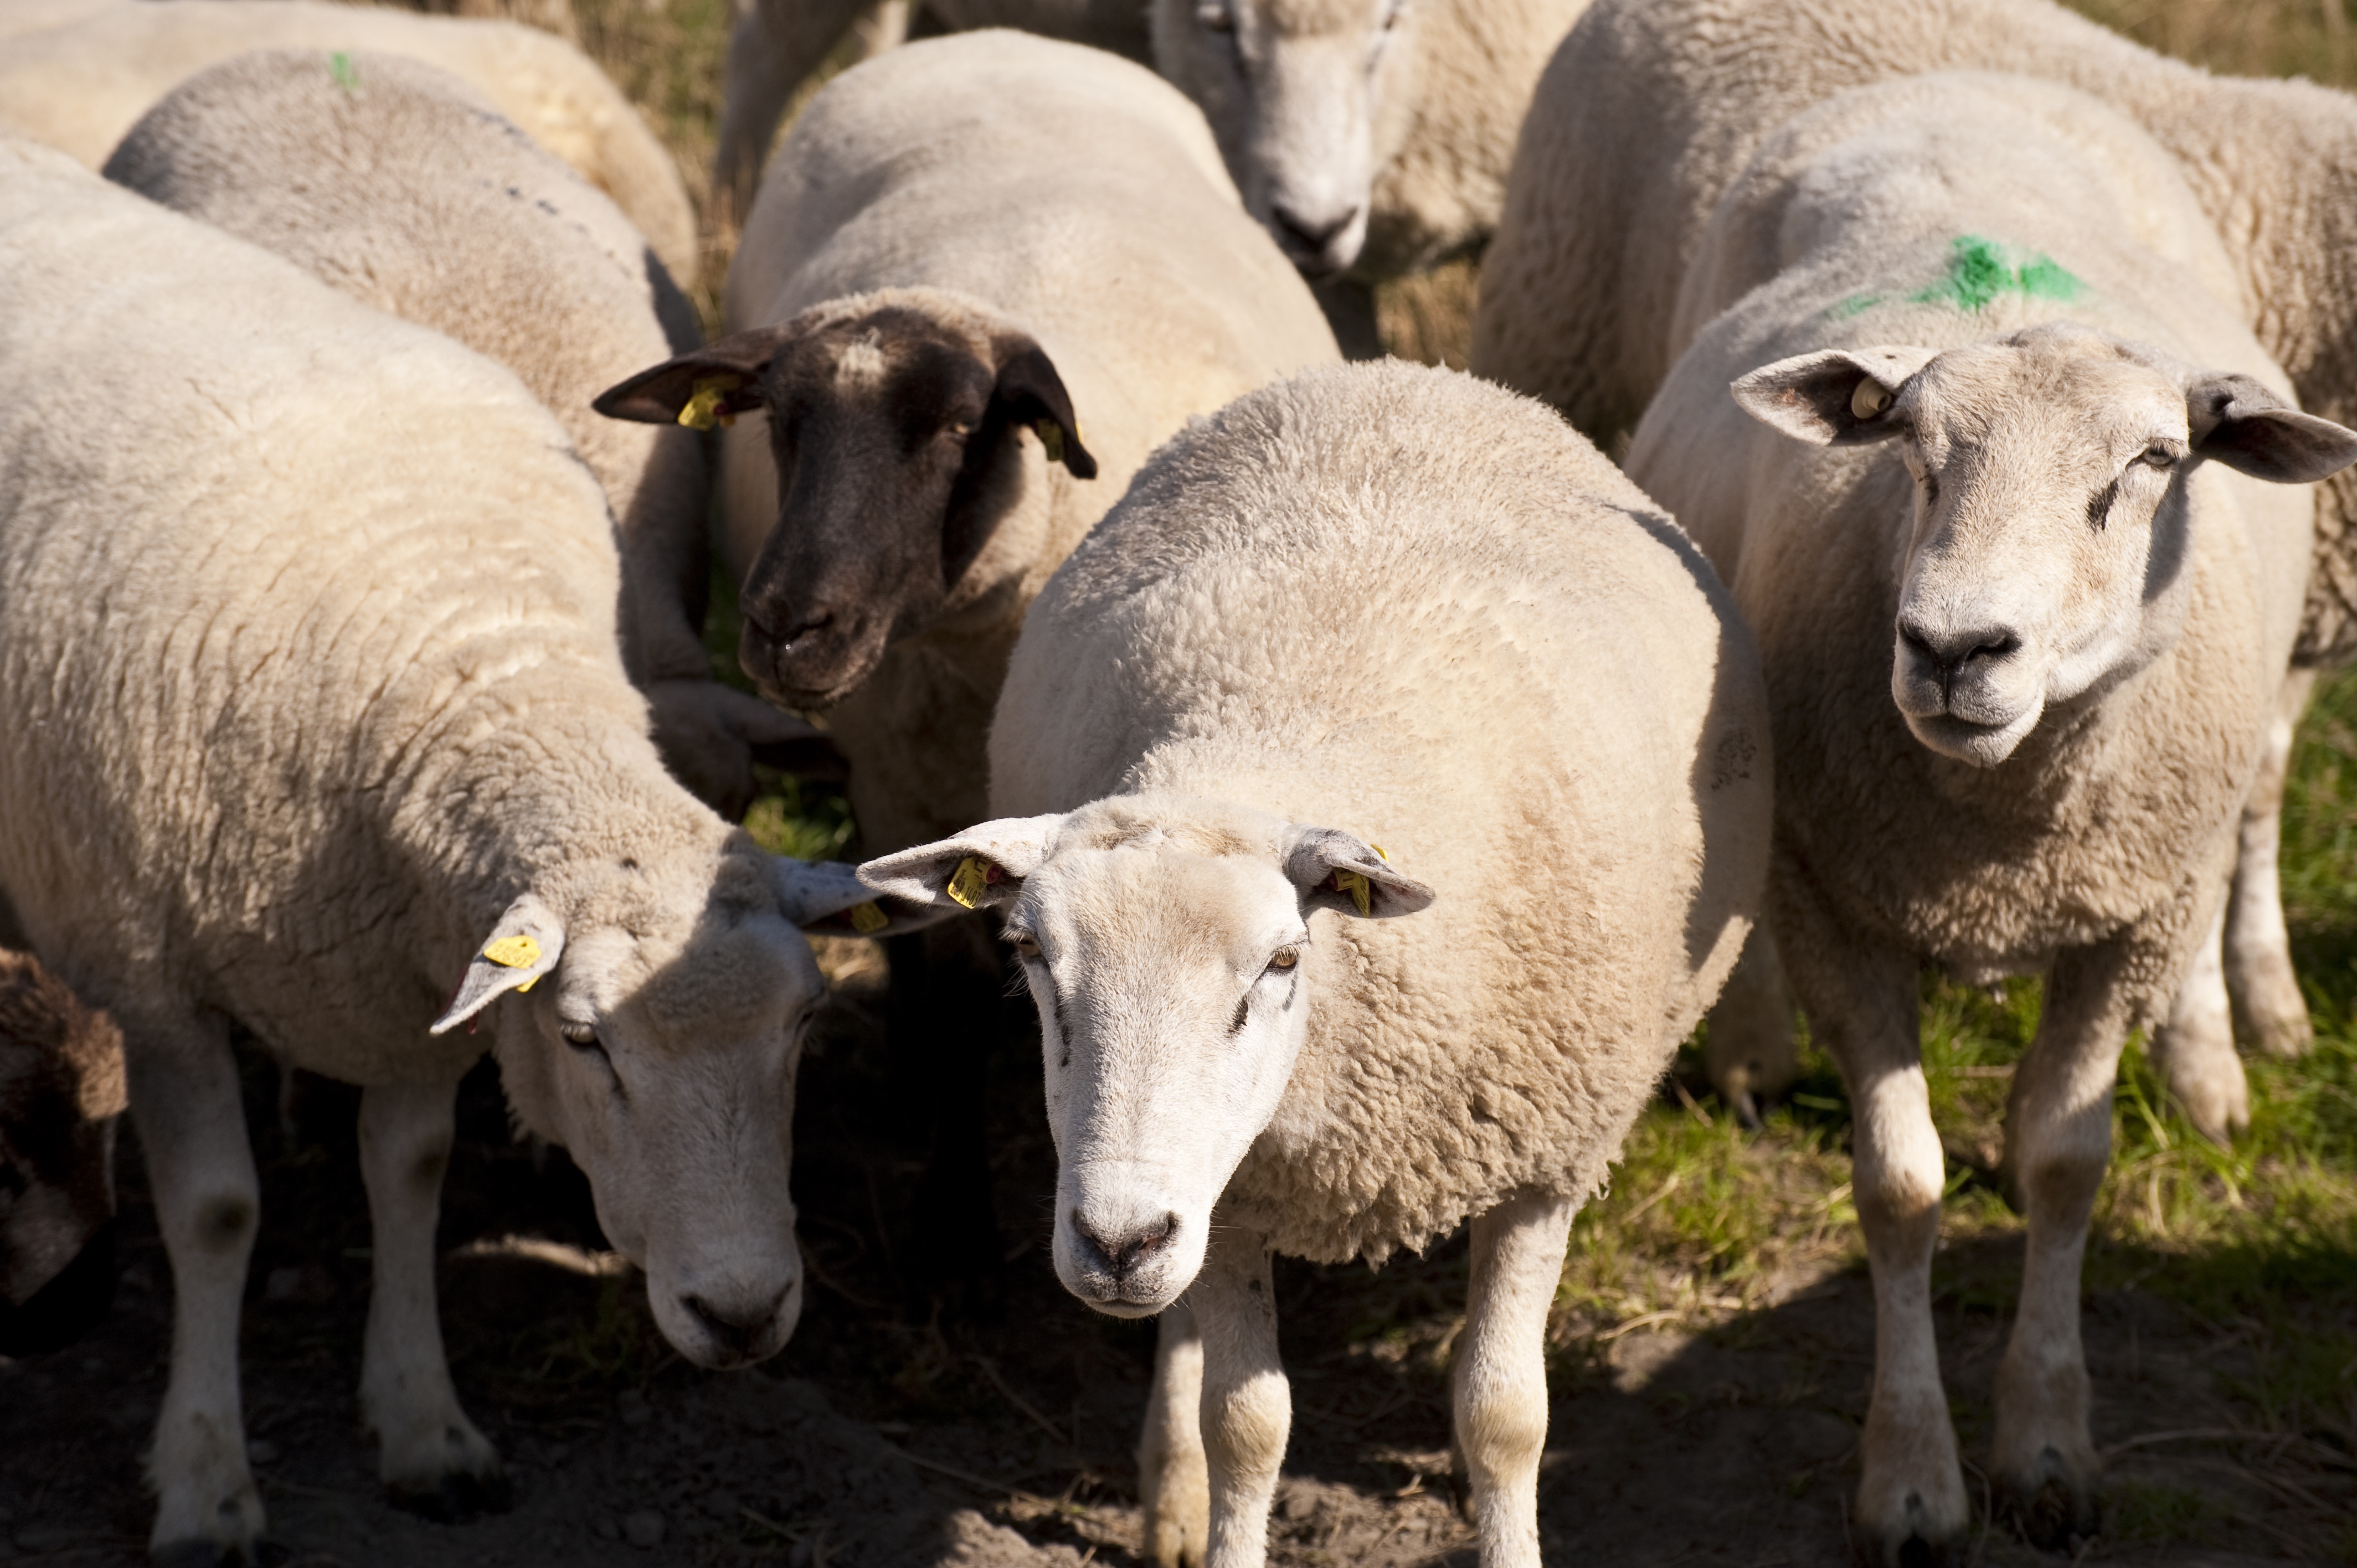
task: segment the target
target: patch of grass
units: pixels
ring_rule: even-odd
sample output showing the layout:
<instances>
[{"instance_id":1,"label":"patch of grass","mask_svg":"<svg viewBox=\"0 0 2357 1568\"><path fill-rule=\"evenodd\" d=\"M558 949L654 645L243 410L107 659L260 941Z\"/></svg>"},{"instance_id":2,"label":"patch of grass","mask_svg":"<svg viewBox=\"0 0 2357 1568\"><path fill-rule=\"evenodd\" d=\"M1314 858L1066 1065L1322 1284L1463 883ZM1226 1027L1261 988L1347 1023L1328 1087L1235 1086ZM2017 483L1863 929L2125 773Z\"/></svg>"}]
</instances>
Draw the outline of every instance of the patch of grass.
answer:
<instances>
[{"instance_id":1,"label":"patch of grass","mask_svg":"<svg viewBox=\"0 0 2357 1568\"><path fill-rule=\"evenodd\" d=\"M2302 75L2329 85L2347 86L2357 81L2357 38L2353 38L2347 0L2063 0L2074 9L2158 50L2225 74L2265 76Z\"/></svg>"}]
</instances>

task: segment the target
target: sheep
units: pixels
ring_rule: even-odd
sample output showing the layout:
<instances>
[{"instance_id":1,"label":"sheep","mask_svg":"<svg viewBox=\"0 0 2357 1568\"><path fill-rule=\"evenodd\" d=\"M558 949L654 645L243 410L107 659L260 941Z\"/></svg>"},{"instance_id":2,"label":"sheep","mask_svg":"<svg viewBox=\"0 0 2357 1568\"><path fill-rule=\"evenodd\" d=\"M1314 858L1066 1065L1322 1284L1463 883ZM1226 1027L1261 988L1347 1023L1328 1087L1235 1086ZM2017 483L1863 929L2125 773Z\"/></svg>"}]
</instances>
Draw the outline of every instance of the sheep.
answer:
<instances>
[{"instance_id":1,"label":"sheep","mask_svg":"<svg viewBox=\"0 0 2357 1568\"><path fill-rule=\"evenodd\" d=\"M1209 1462L1209 1563L1258 1564L1289 1415L1268 1294L1269 1253L1377 1264L1472 1220L1473 1282L1454 1399L1486 1568L1536 1563L1535 1470L1546 1423L1542 1336L1574 1209L1598 1187L1641 1107L1737 957L1766 875L1770 772L1758 661L1727 593L1668 516L1544 408L1466 376L1395 362L1321 369L1245 397L1172 439L1032 605L990 736L993 822L861 866L863 881L897 898L999 908L1040 1015L1049 1116L1060 1155L1053 1259L1065 1286L1098 1311L1135 1318L1186 1302L1193 1332L1175 1345L1167 1323L1156 1415L1168 1426L1142 1479L1158 1562L1175 1558L1173 1479Z\"/></svg>"},{"instance_id":2,"label":"sheep","mask_svg":"<svg viewBox=\"0 0 2357 1568\"><path fill-rule=\"evenodd\" d=\"M1713 206L1771 127L1845 87L1943 68L1998 70L2065 81L2130 114L2170 154L2223 246L2238 285L2229 298L2291 381L2304 408L2346 424L2357 412L2357 102L2307 82L2223 80L2152 53L2046 0L1599 0L1549 63L1525 126L1497 238L1485 261L1471 363L1477 371L1549 402L1608 446L1631 426L1701 321L1680 317L1678 292ZM2225 953L2205 956L2170 1015L2177 1063L2210 1062L2220 1081L2171 1080L2187 1100L2221 1110L2197 1118L2214 1137L2236 1126L2245 1090L2229 1046L2228 1002L2245 1038L2273 1055L2305 1051L2312 1031L2290 960L2273 863L2292 729L2315 672L2357 658L2357 474L2341 472L2319 491L2316 553L2294 666L2241 832L2244 847L2223 930Z\"/></svg>"},{"instance_id":3,"label":"sheep","mask_svg":"<svg viewBox=\"0 0 2357 1568\"><path fill-rule=\"evenodd\" d=\"M1497 224L1519 127L1547 59L1588 0L1152 0L1153 48L1157 68L1204 110L1247 206L1306 275L1318 282L1352 358L1380 357L1371 285L1481 248Z\"/></svg>"},{"instance_id":4,"label":"sheep","mask_svg":"<svg viewBox=\"0 0 2357 1568\"><path fill-rule=\"evenodd\" d=\"M987 813L985 733L1028 602L1155 447L1184 422L1272 379L1339 354L1308 289L1243 210L1199 113L1149 70L1103 52L1015 32L983 31L911 44L848 70L817 95L771 163L726 285L729 337L620 383L597 406L624 418L710 421L760 411L723 435L723 561L743 587L740 662L764 695L785 708L826 708L864 844L876 853L944 836ZM936 1123L978 1165L980 1051L947 1049L925 1016L952 1004L948 975L1001 973L981 922L960 920L893 952L893 1036L917 1044ZM920 1205L920 1257L946 1274L986 1273L997 1263L985 1183L934 1161Z\"/></svg>"},{"instance_id":5,"label":"sheep","mask_svg":"<svg viewBox=\"0 0 2357 1568\"><path fill-rule=\"evenodd\" d=\"M739 225L752 204L765 156L793 92L833 54L845 37L856 31L864 59L902 42L913 28L919 36L998 27L1015 28L1104 49L1144 64L1152 59L1144 0L927 0L914 17L903 0L733 0L734 21L726 57L724 97L711 187L723 225Z\"/></svg>"},{"instance_id":6,"label":"sheep","mask_svg":"<svg viewBox=\"0 0 2357 1568\"><path fill-rule=\"evenodd\" d=\"M573 1151L613 1244L644 1269L657 1325L697 1365L744 1366L777 1349L802 1304L787 1148L795 1049L824 987L798 925L882 920L848 868L772 859L666 777L616 646L617 553L603 495L553 418L510 371L440 336L359 305L285 261L110 185L35 142L0 141L0 887L47 964L123 1026L130 1094L176 1284L172 1369L152 1451L157 1553L207 1561L253 1551L264 1520L242 1444L236 1370L239 1301L258 1208L228 1031L234 1018L285 1062L361 1085L360 1152L373 1220L374 1291L362 1360L361 1407L381 1439L380 1475L399 1501L446 1515L500 1498L499 1457L457 1406L435 1322L433 1233L457 1081L490 1044L521 1128Z\"/></svg>"},{"instance_id":7,"label":"sheep","mask_svg":"<svg viewBox=\"0 0 2357 1568\"><path fill-rule=\"evenodd\" d=\"M419 16L403 11L299 0L206 0L202 5L112 0L63 25L12 37L0 64L0 128L49 142L95 169L149 106L186 78L229 57L257 48L364 49L423 59L466 80L533 138L615 199L681 286L693 288L699 274L699 256L694 215L674 163L627 100L579 49L553 36L517 23Z\"/></svg>"},{"instance_id":8,"label":"sheep","mask_svg":"<svg viewBox=\"0 0 2357 1568\"><path fill-rule=\"evenodd\" d=\"M623 424L595 414L590 400L627 371L700 341L692 308L619 209L458 79L422 61L362 52L254 51L193 75L144 115L103 166L108 178L286 257L361 301L443 332L512 368L554 413L604 489L624 541L624 662L654 707L656 738L674 773L726 817L739 818L755 795L751 746L819 758L829 749L818 731L714 680L700 634L707 586L705 454L694 432Z\"/></svg>"},{"instance_id":9,"label":"sheep","mask_svg":"<svg viewBox=\"0 0 2357 1568\"><path fill-rule=\"evenodd\" d=\"M1695 251L1683 310L1711 314L1635 430L1626 470L1678 514L1731 585L1765 660L1778 776L1768 924L1803 1006L1850 1088L1857 1205L1877 1289L1877 1360L1853 1522L1869 1562L1935 1561L1971 1517L1934 1351L1929 1277L1945 1171L1921 1066L1916 1003L1923 963L1972 982L2042 972L2043 1015L2011 1088L2005 1167L2029 1219L2021 1302L1997 1381L1991 1477L2001 1505L2043 1546L2095 1533L2097 1466L2078 1324L2080 1254L2107 1157L2116 1061L2131 1028L2160 1020L2212 921L2299 622L2311 540L2309 482L2357 460L2357 433L2292 408L2287 380L2241 322L2241 301L2211 291L2215 244L2171 159L2128 119L2067 87L2024 78L1964 74L1916 77L1837 94L1772 132L1714 212Z\"/></svg>"},{"instance_id":10,"label":"sheep","mask_svg":"<svg viewBox=\"0 0 2357 1568\"><path fill-rule=\"evenodd\" d=\"M89 1008L30 954L0 950L0 1357L21 1357L59 1348L78 1337L106 1312L114 1287L113 1155L116 1119L126 1105L122 1036L107 1014Z\"/></svg>"}]
</instances>

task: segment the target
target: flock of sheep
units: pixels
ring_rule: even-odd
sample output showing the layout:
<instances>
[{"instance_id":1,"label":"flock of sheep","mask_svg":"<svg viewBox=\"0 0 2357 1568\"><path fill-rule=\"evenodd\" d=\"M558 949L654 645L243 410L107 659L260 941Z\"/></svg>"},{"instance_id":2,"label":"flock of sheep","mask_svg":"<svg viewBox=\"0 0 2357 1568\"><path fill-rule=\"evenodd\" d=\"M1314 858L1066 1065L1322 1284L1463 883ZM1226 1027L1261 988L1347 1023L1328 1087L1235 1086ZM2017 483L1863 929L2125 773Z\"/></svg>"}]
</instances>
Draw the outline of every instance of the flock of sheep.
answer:
<instances>
[{"instance_id":1,"label":"flock of sheep","mask_svg":"<svg viewBox=\"0 0 2357 1568\"><path fill-rule=\"evenodd\" d=\"M1573 1217L1706 1008L1713 1078L1747 1107L1789 1081L1795 1004L1847 1080L1879 1326L1853 1530L1869 1562L1932 1560L1971 1518L1934 1351L1928 1282L1944 1173L1919 1055L1917 972L2045 975L2043 1017L2013 1085L2006 1162L2029 1231L1990 1466L2001 1507L2058 1547L2098 1529L2077 1283L2120 1050L2141 1026L2196 1124L2223 1138L2248 1116L2233 1030L2282 1052L2308 1037L2276 892L2273 843L2289 735L2315 671L2357 652L2356 283L2357 102L2311 86L2212 80L2031 0L922 0L920 31L837 77L761 160L790 91L863 9L834 0L740 5L715 190L741 232L716 342L684 304L696 252L677 176L614 89L566 45L518 27L281 0L5 0L0 35L0 880L23 948L0 969L0 1332L29 1346L104 1292L113 1118L136 1118L175 1283L171 1373L150 1453L159 1561L252 1559L265 1528L241 1430L237 1328L259 1197L229 1041L234 1022L287 1063L357 1084L374 1271L360 1392L395 1498L450 1517L501 1501L500 1460L458 1405L438 1336L432 1244L457 1080L488 1046L521 1128L572 1151L670 1342L701 1367L745 1367L787 1343L803 1300L788 1170L797 1051L825 989L803 931L882 936L943 1080L973 1069L953 1020L1015 958L1040 1015L1059 1278L1099 1311L1161 1320L1138 1481L1155 1562L1258 1564L1289 1423L1269 1257L1380 1261L1471 1224L1473 1273L1452 1399L1486 1568L1535 1564L1546 1319ZM1340 357L1372 338L1369 283L1487 244L1472 375ZM759 762L843 773L871 862L857 868L768 855L738 828ZM747 695L713 680L701 643L711 487L723 567L740 585Z\"/></svg>"}]
</instances>

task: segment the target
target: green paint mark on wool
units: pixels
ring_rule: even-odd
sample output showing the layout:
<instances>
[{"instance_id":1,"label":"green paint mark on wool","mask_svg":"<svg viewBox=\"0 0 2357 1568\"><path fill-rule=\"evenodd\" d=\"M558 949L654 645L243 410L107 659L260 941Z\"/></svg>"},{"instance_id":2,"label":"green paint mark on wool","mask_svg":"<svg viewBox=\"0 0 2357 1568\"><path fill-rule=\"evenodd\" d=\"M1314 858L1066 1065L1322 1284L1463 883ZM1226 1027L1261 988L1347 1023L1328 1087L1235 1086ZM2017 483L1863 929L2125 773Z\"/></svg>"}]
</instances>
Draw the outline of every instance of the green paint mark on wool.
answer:
<instances>
[{"instance_id":1,"label":"green paint mark on wool","mask_svg":"<svg viewBox=\"0 0 2357 1568\"><path fill-rule=\"evenodd\" d=\"M1850 295L1831 307L1827 314L1834 320L1846 320L1862 314L1882 302L1883 295L1862 293Z\"/></svg>"},{"instance_id":2,"label":"green paint mark on wool","mask_svg":"<svg viewBox=\"0 0 2357 1568\"><path fill-rule=\"evenodd\" d=\"M2068 302L2080 297L2085 286L2072 274L2046 255L2036 255L2018 265L2009 263L1996 243L1969 234L1953 241L1947 276L1909 297L1915 303L1947 303L1963 311L1980 312L2004 293L2018 293L2025 296Z\"/></svg>"},{"instance_id":3,"label":"green paint mark on wool","mask_svg":"<svg viewBox=\"0 0 2357 1568\"><path fill-rule=\"evenodd\" d=\"M338 87L348 93L356 87L358 81L357 71L347 52L338 51L331 54L329 60L330 75Z\"/></svg>"}]
</instances>

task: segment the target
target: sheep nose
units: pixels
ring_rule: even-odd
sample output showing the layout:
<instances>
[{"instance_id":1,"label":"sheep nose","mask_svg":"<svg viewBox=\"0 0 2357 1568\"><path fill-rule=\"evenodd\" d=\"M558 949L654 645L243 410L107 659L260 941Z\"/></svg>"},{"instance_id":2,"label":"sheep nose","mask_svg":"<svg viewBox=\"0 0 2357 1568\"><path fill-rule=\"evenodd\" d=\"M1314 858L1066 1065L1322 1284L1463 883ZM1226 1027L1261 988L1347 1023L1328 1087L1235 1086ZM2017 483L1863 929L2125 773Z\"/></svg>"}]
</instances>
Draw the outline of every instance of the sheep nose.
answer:
<instances>
[{"instance_id":1,"label":"sheep nose","mask_svg":"<svg viewBox=\"0 0 2357 1568\"><path fill-rule=\"evenodd\" d=\"M1998 660L2015 652L2021 645L2018 636L2003 628L1982 628L1962 630L1935 629L1919 621L1903 618L1898 624L1899 638L1912 656L1933 669L1944 687L1975 659Z\"/></svg>"},{"instance_id":2,"label":"sheep nose","mask_svg":"<svg viewBox=\"0 0 2357 1568\"><path fill-rule=\"evenodd\" d=\"M689 1317L697 1324L731 1359L745 1359L760 1351L789 1292L781 1291L765 1305L748 1306L740 1303L717 1303L694 1294L682 1294L681 1303Z\"/></svg>"},{"instance_id":3,"label":"sheep nose","mask_svg":"<svg viewBox=\"0 0 2357 1568\"><path fill-rule=\"evenodd\" d=\"M1325 256L1332 242L1346 231L1358 218L1361 209L1355 205L1327 220L1305 216L1280 200L1272 204L1272 217L1285 248L1297 258L1318 260Z\"/></svg>"},{"instance_id":4,"label":"sheep nose","mask_svg":"<svg viewBox=\"0 0 2357 1568\"><path fill-rule=\"evenodd\" d=\"M1106 1237L1092 1228L1075 1208L1071 1218L1073 1234L1082 1246L1095 1255L1093 1261L1116 1278L1126 1275L1137 1265L1166 1247L1177 1231L1179 1219L1175 1212L1168 1212L1154 1221L1129 1229L1125 1233Z\"/></svg>"}]
</instances>

